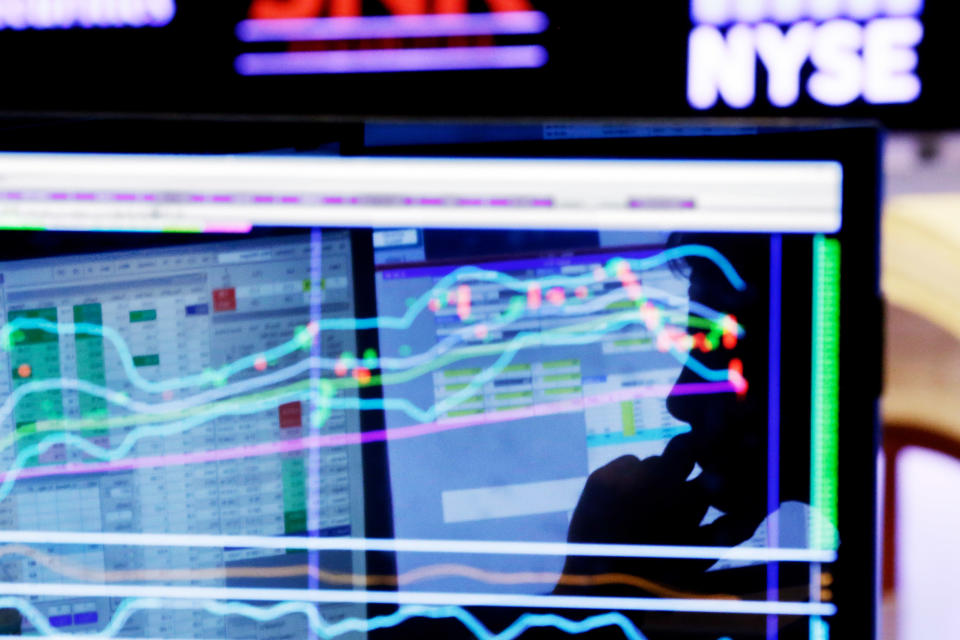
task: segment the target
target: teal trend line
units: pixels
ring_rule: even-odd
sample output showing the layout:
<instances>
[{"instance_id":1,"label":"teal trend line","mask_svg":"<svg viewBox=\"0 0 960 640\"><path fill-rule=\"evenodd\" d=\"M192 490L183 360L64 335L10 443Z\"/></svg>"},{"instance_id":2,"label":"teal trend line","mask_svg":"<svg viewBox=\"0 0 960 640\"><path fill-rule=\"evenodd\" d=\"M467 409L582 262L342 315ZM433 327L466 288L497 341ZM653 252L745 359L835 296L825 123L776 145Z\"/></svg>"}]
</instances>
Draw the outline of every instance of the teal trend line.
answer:
<instances>
[{"instance_id":1,"label":"teal trend line","mask_svg":"<svg viewBox=\"0 0 960 640\"><path fill-rule=\"evenodd\" d=\"M240 372L253 368L260 358L272 361L307 347L318 332L338 330L389 329L408 329L419 315L426 310L431 299L457 283L469 280L498 282L506 288L525 293L531 284L503 273L467 266L458 269L444 277L430 290L421 295L401 317L355 319L321 318L315 322L312 330L304 329L298 332L292 340L257 354L251 354L217 370L211 370L196 375L156 382L145 379L137 370L128 347L122 336L112 327L88 323L58 323L38 318L16 318L0 329L0 345L9 350L17 331L34 329L56 334L71 335L81 334L101 336L115 345L128 379L138 388L155 393L198 386L225 384L228 379ZM691 245L666 250L654 256L642 259L614 258L607 263L606 272L615 276L619 264L626 262L634 269L641 271L661 266L671 261L688 257L702 257L714 261L735 288L741 290L747 286L726 258L715 249L699 245ZM594 282L593 273L579 276L551 276L537 281L542 287L559 286L573 287ZM523 315L523 306L514 304L494 322L509 322Z\"/></svg>"},{"instance_id":2,"label":"teal trend line","mask_svg":"<svg viewBox=\"0 0 960 640\"><path fill-rule=\"evenodd\" d=\"M221 410L162 425L141 426L130 431L117 448L109 450L70 432L54 433L20 451L0 487L0 503L7 498L15 485L19 471L32 459L58 444L71 445L100 460L115 461L129 454L141 439L149 437L166 437L184 432L201 424L226 415L247 415L270 409L285 402L310 397L310 391L305 389L241 406L234 410L230 404L222 402ZM467 387L425 411L404 398L379 398L371 399L331 397L329 381L325 387L326 391L318 400L323 410L340 409L402 411L415 421L430 422L477 393L478 389L501 373L512 361L518 351L531 343L550 346L588 344L605 331L587 335L545 334L538 332L525 332L517 335L508 348L492 364L471 380ZM615 322L607 322L604 330L614 331L634 322L628 317ZM721 370L722 376L715 381L727 380L726 372Z\"/></svg>"},{"instance_id":3,"label":"teal trend line","mask_svg":"<svg viewBox=\"0 0 960 640\"><path fill-rule=\"evenodd\" d=\"M500 633L493 633L471 613L459 606L402 606L394 613L367 619L349 618L333 623L326 621L315 605L301 602L285 602L267 607L259 607L245 603L214 601L175 601L152 598L125 599L120 603L109 623L101 632L92 634L73 634L80 638L117 638L129 620L140 611L168 610L204 611L218 617L238 616L262 623L275 621L290 615L304 615L312 631L325 640L330 640L351 632L366 632L392 628L416 618L437 620L446 619L457 620L479 640L514 640L530 629L552 627L571 635L577 635L607 627L618 627L628 640L648 640L624 614L612 612L595 615L580 621L573 621L555 614L523 614ZM63 631L52 626L46 616L25 598L6 597L0 599L0 607L17 609L42 636L61 636Z\"/></svg>"},{"instance_id":4,"label":"teal trend line","mask_svg":"<svg viewBox=\"0 0 960 640\"><path fill-rule=\"evenodd\" d=\"M152 407L142 408L143 403L129 401L125 394L114 392L84 380L59 378L47 380L35 380L17 387L0 406L0 421L9 416L18 402L28 395L45 391L64 389L76 390L91 395L95 395L139 413L157 413L161 411ZM240 360L217 372L208 372L202 375L157 383L145 380L137 371L125 341L115 330L97 325L65 325L64 333L69 327L78 333L89 333L106 337L114 345L128 375L134 376L130 381L136 386L160 387L189 386L197 378L209 383L211 377L222 381L232 374L230 370L245 366L251 359L255 363L258 356L254 355ZM450 335L422 354L405 358L378 358L371 362L363 361L368 368L402 369L433 360L441 356L462 338L461 333L468 334L474 330L470 327L465 327L460 332ZM312 358L286 368L293 376L298 365L333 370L339 363L339 359ZM500 329L522 315L522 303L518 311L515 305L498 319L497 323L488 325L490 331ZM588 305L574 308L579 312L588 313L595 310L592 305L610 300L618 301L627 294L622 291L615 295L600 297ZM275 373L236 383L244 387L259 387L275 381ZM671 353L682 365L689 356L672 349ZM44 321L43 329L58 330L62 326ZM704 317L708 314L723 315L706 308L698 312ZM222 386L218 393L220 398L232 395ZM691 363L701 374L709 370ZM743 329L739 328L739 334L743 335Z\"/></svg>"}]
</instances>

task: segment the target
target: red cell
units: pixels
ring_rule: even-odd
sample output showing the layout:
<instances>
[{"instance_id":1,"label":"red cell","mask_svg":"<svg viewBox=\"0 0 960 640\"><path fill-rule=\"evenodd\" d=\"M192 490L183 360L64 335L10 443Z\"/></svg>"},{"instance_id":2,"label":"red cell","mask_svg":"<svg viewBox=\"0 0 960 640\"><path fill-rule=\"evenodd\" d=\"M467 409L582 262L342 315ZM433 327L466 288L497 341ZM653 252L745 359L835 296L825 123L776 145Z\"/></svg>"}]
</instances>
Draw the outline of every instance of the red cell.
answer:
<instances>
[{"instance_id":1,"label":"red cell","mask_svg":"<svg viewBox=\"0 0 960 640\"><path fill-rule=\"evenodd\" d=\"M531 283L527 292L527 305L529 310L536 310L540 308L542 303L542 290L539 284L535 283Z\"/></svg>"},{"instance_id":2,"label":"red cell","mask_svg":"<svg viewBox=\"0 0 960 640\"><path fill-rule=\"evenodd\" d=\"M723 321L723 334L722 341L725 348L731 350L736 347L738 340L739 325L735 317L731 315L726 315Z\"/></svg>"},{"instance_id":3,"label":"red cell","mask_svg":"<svg viewBox=\"0 0 960 640\"><path fill-rule=\"evenodd\" d=\"M372 377L372 373L369 368L362 367L358 367L353 371L353 376L361 386L365 386L371 383Z\"/></svg>"},{"instance_id":4,"label":"red cell","mask_svg":"<svg viewBox=\"0 0 960 640\"><path fill-rule=\"evenodd\" d=\"M703 332L699 332L693 335L693 346L698 349L704 352L708 351L706 336Z\"/></svg>"},{"instance_id":5,"label":"red cell","mask_svg":"<svg viewBox=\"0 0 960 640\"><path fill-rule=\"evenodd\" d=\"M729 380L732 384L738 396L742 396L746 394L749 385L743 374L743 364L741 360L737 359L732 359L729 366L729 370L728 374Z\"/></svg>"},{"instance_id":6,"label":"red cell","mask_svg":"<svg viewBox=\"0 0 960 640\"><path fill-rule=\"evenodd\" d=\"M302 426L302 407L301 402L297 401L280 405L278 408L279 420L279 426L282 428L294 428Z\"/></svg>"},{"instance_id":7,"label":"red cell","mask_svg":"<svg viewBox=\"0 0 960 640\"><path fill-rule=\"evenodd\" d=\"M471 306L472 302L471 295L471 288L467 285L459 285L457 289L457 297L456 301L458 317L463 321L465 321L471 316Z\"/></svg>"},{"instance_id":8,"label":"red cell","mask_svg":"<svg viewBox=\"0 0 960 640\"><path fill-rule=\"evenodd\" d=\"M235 288L218 289L213 291L213 304L214 312L234 311L237 309L236 292Z\"/></svg>"}]
</instances>

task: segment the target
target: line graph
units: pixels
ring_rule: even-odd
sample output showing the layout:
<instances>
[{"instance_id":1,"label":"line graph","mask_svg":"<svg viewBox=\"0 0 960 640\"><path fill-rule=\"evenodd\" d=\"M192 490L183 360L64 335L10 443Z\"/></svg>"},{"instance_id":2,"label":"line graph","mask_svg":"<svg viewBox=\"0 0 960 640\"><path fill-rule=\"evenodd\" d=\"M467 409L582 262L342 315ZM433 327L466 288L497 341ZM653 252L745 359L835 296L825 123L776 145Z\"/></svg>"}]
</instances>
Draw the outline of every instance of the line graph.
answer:
<instances>
[{"instance_id":1,"label":"line graph","mask_svg":"<svg viewBox=\"0 0 960 640\"><path fill-rule=\"evenodd\" d=\"M352 377L330 381L335 389L353 388L371 385L388 385L411 380L424 374L457 361L477 357L508 354L512 356L526 348L544 346L567 346L587 343L630 325L645 322L635 311L627 311L607 315L589 322L541 332L525 330L506 342L470 346L443 353L431 349L426 357L415 357L416 363L402 373L373 376L364 384ZM63 389L77 390L98 397L139 414L157 414L182 410L209 403L228 396L272 385L297 376L314 368L335 370L338 360L314 357L302 360L283 369L232 384L228 387L219 387L176 401L149 403L134 401L126 394L110 390L85 380L67 379L37 380L19 387L0 406L0 421L9 417L18 401L28 394ZM133 424L128 417L69 422L49 420L40 424L39 429L56 430L67 424L94 429ZM704 378L712 381L727 380L727 370L711 370L701 366ZM52 330L57 325L43 322ZM0 449L8 441L0 440ZM124 344L122 350L130 352Z\"/></svg>"},{"instance_id":2,"label":"line graph","mask_svg":"<svg viewBox=\"0 0 960 640\"><path fill-rule=\"evenodd\" d=\"M16 334L25 330L38 330L61 334L83 333L102 336L112 343L118 351L125 374L134 385L143 390L156 393L172 390L220 383L238 373L255 367L259 359L274 360L307 347L318 332L331 331L356 331L369 329L408 330L419 315L429 308L430 300L447 298L443 293L466 281L493 282L525 296L531 287L530 283L501 272L466 266L457 269L441 279L429 290L414 301L403 316L347 319L321 318L308 325L288 342L261 353L251 354L216 370L205 371L201 374L157 382L146 379L137 369L125 340L115 329L93 323L56 323L40 318L16 318L0 329L0 343L8 350L16 341ZM626 271L642 271L685 258L700 257L713 261L735 289L742 290L747 286L727 258L715 249L699 245L689 245L666 250L648 258L636 259L612 258L603 270L605 278L613 278L624 275ZM548 276L538 280L537 285L543 288L559 287L573 290L597 280L595 273L575 276ZM520 312L516 304L512 304L507 314ZM713 312L714 316L723 317L717 312Z\"/></svg>"},{"instance_id":3,"label":"line graph","mask_svg":"<svg viewBox=\"0 0 960 640\"><path fill-rule=\"evenodd\" d=\"M421 355L410 358L373 360L367 368L374 369L381 367L407 369L406 376L387 377L379 376L371 377L367 384L393 384L411 379L430 370L439 363L448 364L456 360L500 353L514 353L531 346L583 344L583 338L563 338L564 335L582 332L595 338L628 325L642 322L649 325L649 311L639 319L635 310L611 315L593 322L545 332L525 332L508 341L458 350L455 357L443 353L459 336L451 336ZM57 379L32 381L15 389L0 406L0 421L11 415L17 403L29 394L55 390L78 390L141 414L154 414L211 402L224 397L269 385L297 376L311 369L337 370L343 359L309 358L281 370L203 392L177 402L149 403L133 401L126 394L110 390L85 380ZM31 328L52 332L84 333L106 337L114 341L122 362L133 361L129 349L121 336L109 328L97 325L57 324L45 320L18 318L14 323L28 323ZM213 375L224 382L233 370L242 370L250 360L256 369L258 363L303 347L305 334L301 332L289 342L257 356L250 356L233 363L215 373L193 378L207 380ZM102 419L69 423L82 430L86 424L91 429L134 424L125 417L106 420ZM689 362L703 378L714 381L726 379L726 371L713 371L696 362ZM39 429L54 430L69 427L54 419L38 424ZM338 389L362 386L359 381L347 378L333 383ZM168 387L186 384L190 377L161 383L150 383ZM627 294L618 290L607 300L601 300L604 304L621 299ZM670 352L682 360L687 356L672 348ZM0 441L0 449L10 445L9 438ZM311 339L318 330L314 328L307 332ZM511 311L507 316L514 319L520 315ZM719 324L711 320L708 325L715 329ZM583 310L588 313L596 309L587 307Z\"/></svg>"},{"instance_id":4,"label":"line graph","mask_svg":"<svg viewBox=\"0 0 960 640\"><path fill-rule=\"evenodd\" d=\"M90 455L106 459L104 463L69 463L59 466L12 469L0 474L4 484L0 484L0 501L2 501L8 479L66 476L224 461L332 447L364 444L381 441L405 439L532 417L541 417L579 411L604 404L613 404L646 397L665 397L669 395L704 395L712 393L731 393L736 390L731 383L690 383L685 385L663 386L651 386L601 394L585 398L530 406L493 413L450 418L403 427L357 433L315 435L306 437L251 445L178 454L128 458L100 447L82 438L71 438L66 434L62 442L74 445ZM355 399L346 399L336 405L363 408L364 404L378 405Z\"/></svg>"},{"instance_id":5,"label":"line graph","mask_svg":"<svg viewBox=\"0 0 960 640\"><path fill-rule=\"evenodd\" d=\"M734 317L660 288L640 276L675 260L702 257L717 267L735 291L747 286L728 260L713 248L691 245L639 258L615 258L581 272L522 278L488 268L460 267L409 295L404 313L374 317L324 317L316 304L302 326L294 315L259 344L250 341L216 358L180 369L142 369L159 361L131 339L133 325L99 322L116 316L111 306L65 323L46 310L12 315L0 331L0 347L12 352L13 389L0 405L0 421L17 420L14 430L0 441L0 453L16 445L14 459L0 475L0 503L10 497L18 481L199 465L274 456L275 462L301 459L300 453L418 437L588 410L593 407L669 396L743 393L745 382L732 354L729 368L710 369L696 353L733 349L747 332ZM217 536L133 533L117 538L105 530L92 536L37 527L0 532L0 556L26 558L76 584L50 582L0 583L0 593L49 599L98 598L124 599L100 637L115 637L136 611L199 608L213 616L239 615L266 621L293 614L305 615L318 637L335 637L349 631L393 626L415 617L456 619L479 638L514 639L533 627L550 626L574 635L612 624L630 638L644 638L621 613L575 621L559 616L522 615L502 633L489 632L464 606L689 611L739 614L830 615L829 605L813 608L803 602L743 601L732 596L681 592L629 574L568 575L552 571L493 571L455 562L435 564L394 575L366 575L362 569L326 571L313 564L248 567L226 562L225 557L269 557L272 549L560 556L572 553L640 557L727 557L732 549L639 548L635 545L485 544L485 540L379 540L334 533L332 538L302 537L287 525L287 536ZM454 411L523 363L534 350L614 344L618 334L650 351L689 367L701 380L683 384L644 383L611 391L578 384L576 396L538 392L534 403L472 411ZM366 590L376 586L397 587L453 577L485 585L628 585L656 598L604 598L573 596L509 596L501 593L381 592ZM148 563L87 565L28 545L85 544L104 548L118 543L147 553L150 546L209 549L214 565L152 560ZM317 347L321 336L358 330L406 333L425 324L444 328L433 341L388 357L369 349L360 355ZM44 341L84 347L85 369L70 379L54 367L34 367L30 357L45 358L50 350L17 348L42 333ZM400 606L396 614L368 620L353 618L332 624L322 619L316 604L379 603ZM367 411L396 413L415 423L372 431L343 430L341 413ZM294 578L306 575L332 588L293 589L195 586L197 582ZM402 384L427 383L458 368L472 373L429 398L400 393ZM303 432L282 430L285 405L305 402L313 413ZM62 394L63 400L103 409L44 413L35 408ZM235 439L207 438L235 418L258 428ZM43 635L60 635L40 611L19 608ZM808 550L763 550L783 562L811 562ZM130 322L157 319L157 310L130 311ZM386 397L357 396L357 389L383 387ZM235 601L282 601L277 606L259 607ZM284 475L281 519L287 516L287 479ZM56 446L70 455L40 460ZM108 367L110 376L90 374L91 366ZM166 582L191 581L193 586L171 587ZM181 442L179 436L195 430L198 435ZM17 407L31 401L28 414ZM177 435L172 448L162 442Z\"/></svg>"},{"instance_id":6,"label":"line graph","mask_svg":"<svg viewBox=\"0 0 960 640\"><path fill-rule=\"evenodd\" d=\"M419 363L403 372L370 375L366 378L321 379L315 388L297 382L282 388L221 402L215 400L275 384L317 367L339 367L340 360L309 358L277 371L227 385L230 376L250 368L261 370L263 362L287 355L310 344L321 330L322 322L312 322L297 332L292 340L259 354L251 354L214 372L158 382L145 381L136 370L129 347L115 330L95 324L58 324L39 318L18 317L0 331L0 337L9 349L20 330L99 335L113 343L132 382L155 391L214 383L215 387L178 401L151 403L131 400L125 393L114 392L85 380L34 380L16 389L0 407L0 418L5 418L25 395L56 389L71 389L94 396L132 411L132 415L80 420L48 420L37 423L34 431L53 433L20 451L0 486L0 500L6 497L29 460L60 444L73 446L92 457L111 462L130 454L140 439L177 434L225 415L248 415L290 401L317 396L321 426L332 410L400 410L426 427L421 433L440 432L439 425L431 425L438 417L473 396L477 389L503 371L520 350L531 347L587 344L606 334L640 322L665 335L665 316L638 293L639 283L630 266L661 264L681 256L699 255L709 257L724 271L733 286L745 286L724 258L709 248L692 246L670 250L639 260L613 259L601 270L605 279L612 271L624 286L619 290L570 309L572 314L589 314L626 298L636 301L639 308L548 331L520 332L509 341L464 347L438 353L464 336L462 331L416 359ZM459 391L424 410L401 398L366 400L335 397L338 391L371 384L385 386L407 381L460 359L500 354L498 358ZM410 327L413 312L422 312L446 285L468 278L498 281L519 291L534 286L501 273L466 267L454 271L414 303L403 317L327 321L335 327L385 326ZM690 355L679 352L671 342L666 349L706 379L720 384L700 389L705 393L740 391L734 370L710 370ZM136 426L115 449L107 449L69 432ZM535 407L482 420L485 424L529 416L582 409L591 399L584 405ZM712 334L742 335L742 327L720 312L700 309L715 316L702 321ZM535 286L575 285L588 279L599 280L597 274L541 278ZM496 319L506 325L522 315L522 301L515 297L508 310ZM412 363L409 358L364 364L402 367ZM75 462L59 468L64 475L87 472ZM21 435L17 432L0 441L0 451L10 446Z\"/></svg>"},{"instance_id":7,"label":"line graph","mask_svg":"<svg viewBox=\"0 0 960 640\"><path fill-rule=\"evenodd\" d=\"M406 606L391 614L368 619L350 618L334 623L326 621L316 606L299 602L287 602L268 607L258 607L244 603L209 601L190 603L152 598L123 600L108 626L96 634L84 634L85 637L116 638L133 615L139 612L167 608L198 611L221 617L235 615L259 622L273 621L291 615L301 615L305 617L311 630L319 637L329 640L350 632L365 632L395 627L413 618L440 619L453 619L458 621L479 640L513 640L532 628L553 627L568 634L577 635L605 627L619 627L627 640L646 640L646 636L623 614L612 612L592 616L577 622L554 614L524 614L500 633L493 633L475 616L459 606L434 607ZM15 608L44 636L54 637L62 636L61 632L50 624L45 615L25 598L0 598L0 607Z\"/></svg>"},{"instance_id":8,"label":"line graph","mask_svg":"<svg viewBox=\"0 0 960 640\"><path fill-rule=\"evenodd\" d=\"M160 381L149 381L140 374L125 339L112 327L86 323L58 323L40 318L17 317L0 329L0 341L8 351L16 341L17 331L37 330L55 334L99 336L108 340L116 350L125 373L134 386L149 393L159 393L194 387L214 386L223 387L228 379L241 372L256 369L264 362L270 362L305 349L323 328L325 323L342 324L332 320L309 323L289 341L259 353L249 355L216 370L208 370L201 374ZM13 406L29 394L59 389L74 389L102 397L116 404L129 402L124 394L108 391L84 380L62 379L31 381L15 389L0 407L0 420L11 414ZM472 335L476 329L467 327L442 340L422 354L404 358L379 358L363 359L367 369L407 369L427 363L441 355L466 336ZM629 290L621 289L600 297L589 303L565 308L564 312L569 315L585 315L602 310L609 305L630 298ZM729 331L727 317L702 305L693 306L704 315L704 319L684 318L682 322L717 332ZM485 325L488 330L502 328L523 316L523 302L511 302L510 308L491 323ZM651 313L656 313L656 322L663 322L667 316L639 303L641 318L636 320L637 311L621 313L620 317L641 321L653 331L660 327L651 326ZM317 358L305 366L336 372L343 359ZM270 384L278 376L275 372L272 377L263 377L262 384ZM300 373L299 364L290 368L289 375ZM742 334L742 328L737 325L732 330ZM235 388L219 392L226 395ZM356 325L366 324L361 320L355 320ZM571 331L590 329L572 327ZM513 341L509 341L504 350L509 349ZM674 351L681 358L687 357Z\"/></svg>"},{"instance_id":9,"label":"line graph","mask_svg":"<svg viewBox=\"0 0 960 640\"><path fill-rule=\"evenodd\" d=\"M397 575L375 575L333 571L306 564L269 566L154 569L104 570L65 560L63 556L44 552L26 545L8 545L0 547L0 556L23 556L64 577L87 582L166 582L237 578L266 579L312 576L328 585L367 588L378 586L398 587L442 578L457 577L495 585L540 585L587 586L618 585L631 586L661 597L737 600L736 595L691 593L673 589L635 575L611 572L592 575L583 575L544 571L540 572L529 571L515 572L491 571L463 564L449 563L428 565Z\"/></svg>"},{"instance_id":10,"label":"line graph","mask_svg":"<svg viewBox=\"0 0 960 640\"><path fill-rule=\"evenodd\" d=\"M445 619L457 620L478 640L514 640L530 629L551 627L570 635L578 635L607 627L618 627L627 640L648 640L645 636L627 616L616 612L601 613L576 621L554 614L523 614L501 632L493 633L475 616L462 607L454 606L437 607L405 606L390 614L367 619L349 618L333 623L327 621L317 607L306 603L289 602L267 607L258 607L243 603L210 601L191 603L150 598L124 600L108 626L98 633L82 635L93 638L116 638L133 615L139 612L168 608L183 610L202 611L215 616L239 616L259 622L267 622L293 615L305 616L311 630L319 637L329 640L350 632L366 632L396 627L412 619L420 618L436 620ZM46 638L72 638L78 635L60 633L34 605L24 598L0 598L0 607L15 608Z\"/></svg>"},{"instance_id":11,"label":"line graph","mask_svg":"<svg viewBox=\"0 0 960 640\"><path fill-rule=\"evenodd\" d=\"M479 373L467 387L426 410L420 409L405 399L397 398L374 399L334 398L337 386L352 387L358 384L353 380L320 381L318 404L325 414L334 409L383 410L400 410L422 423L428 423L474 394L476 388L491 380L508 366L518 351L530 345L585 344L597 339L597 335L614 330L636 321L635 313L624 312L599 320L591 326L594 333L579 334L574 326L549 332L525 332L517 335L506 350L496 344L471 347L435 360L425 366L430 370L441 367L459 359L502 352L493 364ZM303 381L299 390L277 390L265 399L243 404L227 403L226 408L216 407L195 417L162 425L142 426L128 434L120 445L110 450L69 432L53 434L19 452L13 465L5 474L0 489L0 502L8 496L20 471L25 468L29 460L58 444L69 444L94 457L106 460L115 460L129 454L138 441L146 437L171 435L224 415L237 415L255 413L289 400L306 398L311 391L308 381ZM736 387L729 384L731 379L728 371L704 370L707 379L724 380L713 387L690 387L708 393L736 391ZM423 375L418 368L392 377L378 376L372 384L389 384ZM106 400L119 400L121 404L131 404L128 398L106 391ZM659 389L656 394L666 395L665 390ZM79 386L90 385L83 381L77 381ZM93 428L102 428L101 424L94 422ZM572 411L584 407L574 404ZM429 428L420 434L430 433Z\"/></svg>"},{"instance_id":12,"label":"line graph","mask_svg":"<svg viewBox=\"0 0 960 640\"><path fill-rule=\"evenodd\" d=\"M139 612L169 608L178 610L201 611L217 617L239 616L258 622L269 622L293 615L305 616L310 629L319 637L330 640L350 632L367 632L396 627L408 621L418 618L436 620L447 619L459 621L477 640L514 640L530 629L551 627L570 635L578 635L607 627L618 627L627 640L647 640L647 638L627 616L614 611L592 615L577 622L556 614L524 613L500 633L493 633L473 614L460 606L403 606L393 613L367 619L349 618L333 623L327 621L316 606L299 602L287 602L267 607L259 607L245 603L206 601L191 603L153 598L125 599L107 626L99 633L82 635L93 638L116 638L133 615ZM17 609L45 638L75 638L78 634L63 634L49 623L46 617L30 602L22 598L0 598L0 607Z\"/></svg>"}]
</instances>

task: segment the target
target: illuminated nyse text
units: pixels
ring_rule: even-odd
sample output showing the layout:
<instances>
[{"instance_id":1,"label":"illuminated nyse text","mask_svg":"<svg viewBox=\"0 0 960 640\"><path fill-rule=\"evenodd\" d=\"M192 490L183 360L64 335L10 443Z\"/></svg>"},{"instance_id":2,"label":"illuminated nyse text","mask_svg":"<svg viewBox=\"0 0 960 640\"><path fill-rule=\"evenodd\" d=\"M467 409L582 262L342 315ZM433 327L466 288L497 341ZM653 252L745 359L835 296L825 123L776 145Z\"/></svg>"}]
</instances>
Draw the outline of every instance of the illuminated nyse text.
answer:
<instances>
[{"instance_id":1,"label":"illuminated nyse text","mask_svg":"<svg viewBox=\"0 0 960 640\"><path fill-rule=\"evenodd\" d=\"M170 23L176 12L175 0L0 0L0 29L22 30L27 29L42 30L76 28L144 27L160 27Z\"/></svg>"},{"instance_id":2,"label":"illuminated nyse text","mask_svg":"<svg viewBox=\"0 0 960 640\"><path fill-rule=\"evenodd\" d=\"M691 15L695 25L689 37L688 102L697 109L709 109L721 101L734 108L745 108L757 102L759 65L767 72L766 96L772 106L785 107L796 104L804 91L816 102L832 106L846 105L860 99L871 104L903 104L915 101L921 93L921 82L916 72L918 60L916 48L923 38L923 25L920 20L925 0L692 0Z\"/></svg>"}]
</instances>

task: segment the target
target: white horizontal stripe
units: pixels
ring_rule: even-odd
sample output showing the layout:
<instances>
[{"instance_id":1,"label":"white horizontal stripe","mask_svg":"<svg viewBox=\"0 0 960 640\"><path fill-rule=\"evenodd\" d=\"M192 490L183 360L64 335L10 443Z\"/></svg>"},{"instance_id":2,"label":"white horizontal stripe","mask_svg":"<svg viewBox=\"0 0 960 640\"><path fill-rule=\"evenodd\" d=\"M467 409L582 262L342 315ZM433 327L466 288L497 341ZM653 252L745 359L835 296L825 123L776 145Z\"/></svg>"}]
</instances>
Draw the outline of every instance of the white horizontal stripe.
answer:
<instances>
[{"instance_id":1,"label":"white horizontal stripe","mask_svg":"<svg viewBox=\"0 0 960 640\"><path fill-rule=\"evenodd\" d=\"M41 583L0 583L0 594L70 597L163 598L170 599L259 601L280 601L435 605L606 610L663 611L771 615L807 615L828 616L836 613L836 605L825 603L682 599L501 594L481 594L328 590L166 586L147 586Z\"/></svg>"},{"instance_id":2,"label":"white horizontal stripe","mask_svg":"<svg viewBox=\"0 0 960 640\"><path fill-rule=\"evenodd\" d=\"M583 491L587 477L478 488L443 491L441 497L443 512L444 523L467 522L530 515L572 511Z\"/></svg>"},{"instance_id":3,"label":"white horizontal stripe","mask_svg":"<svg viewBox=\"0 0 960 640\"><path fill-rule=\"evenodd\" d=\"M0 543L42 544L113 545L148 547L183 547L292 549L439 553L492 554L547 556L570 556L694 559L727 559L778 562L834 562L837 552L827 550L709 547L649 545L555 543L471 540L385 539L374 538L219 535L38 531L0 530Z\"/></svg>"}]
</instances>

